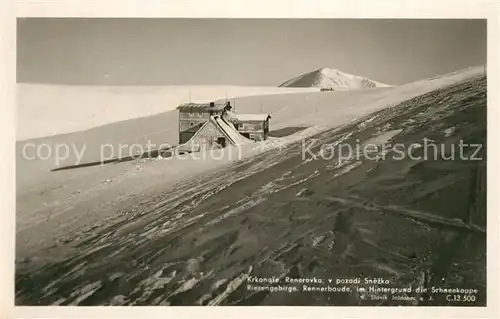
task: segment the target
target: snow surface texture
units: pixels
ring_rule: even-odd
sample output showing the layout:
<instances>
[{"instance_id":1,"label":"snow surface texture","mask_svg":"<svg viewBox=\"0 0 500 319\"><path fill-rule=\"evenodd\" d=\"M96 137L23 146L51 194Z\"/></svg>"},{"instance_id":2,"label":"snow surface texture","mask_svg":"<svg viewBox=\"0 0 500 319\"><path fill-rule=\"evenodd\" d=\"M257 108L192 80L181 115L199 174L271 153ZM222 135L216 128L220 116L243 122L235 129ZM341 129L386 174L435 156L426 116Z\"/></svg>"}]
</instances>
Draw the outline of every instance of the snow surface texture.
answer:
<instances>
[{"instance_id":1,"label":"snow surface texture","mask_svg":"<svg viewBox=\"0 0 500 319\"><path fill-rule=\"evenodd\" d=\"M365 77L349 74L335 69L327 68L323 68L307 73L303 74L295 78L289 80L280 85L280 87L315 87L323 89L340 90L353 90L374 88L383 87L389 87L390 85L375 81Z\"/></svg>"},{"instance_id":2,"label":"snow surface texture","mask_svg":"<svg viewBox=\"0 0 500 319\"><path fill-rule=\"evenodd\" d=\"M98 166L95 172L104 183L91 183L92 177L85 168L86 177L28 197L52 206L37 205L38 211L22 211L24 202L19 201L16 222L19 226L16 241L16 270L27 269L16 273L16 305L275 305L407 305L450 305L443 293L428 302L418 293L410 300L383 300L380 294L372 301L363 299L361 294L253 294L242 289L248 276L281 278L298 274L304 278L330 273L340 278L353 278L361 274L373 278L384 277L402 287L456 287L465 282L479 289L475 306L486 304L485 241L486 208L484 163L473 173L468 162L397 160L391 156L379 161L356 155L328 160L303 159L299 139L296 144L247 157L259 144L249 144L241 161L226 165L214 158L164 159L122 165L124 175L102 176L121 164ZM320 145L344 143L382 143L394 137L406 146L431 135L437 143L455 143L458 139L486 141L486 79L482 78L441 89L442 81L434 82L434 91L386 109L380 105L374 105L380 112L366 114L367 108L353 108L361 118L344 126L315 135L316 151L322 152ZM384 92L392 96L399 88L316 95L355 95L359 92ZM471 192L472 184L479 200L472 202L470 196L456 196ZM51 236L58 236L54 246L44 249ZM23 259L23 250L29 245L34 252ZM83 193L72 194L70 188L79 185ZM215 150L219 152L238 151L234 147ZM182 179L171 188L174 176ZM63 203L46 202L52 197ZM421 86L413 86L412 91L421 90ZM212 171L199 174L208 167Z\"/></svg>"},{"instance_id":3,"label":"snow surface texture","mask_svg":"<svg viewBox=\"0 0 500 319\"><path fill-rule=\"evenodd\" d=\"M237 160L239 151L245 159L271 148L280 148L329 128L345 125L375 111L396 105L401 102L455 83L483 75L483 66L460 71L392 88L336 92L325 94L318 92L302 94L291 94L245 97L236 100L236 111L242 113L258 113L263 111L272 114L271 130L289 127L308 126L309 128L286 137L267 140L265 144L253 143L240 147L217 150L229 153L221 159L217 156L186 160L174 158L166 160L148 161L134 165L129 162L92 166L55 172L50 170L56 168L53 151L51 158L44 160L22 158L23 142L16 143L16 234L17 238L16 257L23 258L34 252L46 254L42 249L49 246L65 234L78 233L83 227L94 224L116 214L113 205L123 206L122 200L129 200L135 203L143 196L147 196L161 188L162 197L167 188L213 170L221 169ZM139 135L145 144L151 138L153 143L175 142L178 138L177 115L172 112L142 119L138 119L112 124L91 130L42 139L30 142L49 144L54 150L57 144L67 144L80 150L83 144L87 146L82 164L100 160L101 144L112 144L117 151L119 144L139 143ZM72 165L77 162L73 150L64 165ZM156 129L168 130L153 136L147 133ZM27 155L33 156L33 151Z\"/></svg>"}]
</instances>

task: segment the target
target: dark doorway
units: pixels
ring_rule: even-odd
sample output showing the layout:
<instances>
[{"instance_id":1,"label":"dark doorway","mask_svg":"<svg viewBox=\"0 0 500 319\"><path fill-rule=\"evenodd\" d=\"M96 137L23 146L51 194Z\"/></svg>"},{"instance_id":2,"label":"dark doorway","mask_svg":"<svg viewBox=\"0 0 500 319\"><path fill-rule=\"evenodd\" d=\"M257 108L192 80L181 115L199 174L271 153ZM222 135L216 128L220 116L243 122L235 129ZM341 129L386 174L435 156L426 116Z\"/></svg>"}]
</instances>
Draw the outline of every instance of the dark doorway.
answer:
<instances>
[{"instance_id":1,"label":"dark doorway","mask_svg":"<svg viewBox=\"0 0 500 319\"><path fill-rule=\"evenodd\" d=\"M217 138L217 143L223 147L226 147L226 138L222 137L218 137L220 138Z\"/></svg>"}]
</instances>

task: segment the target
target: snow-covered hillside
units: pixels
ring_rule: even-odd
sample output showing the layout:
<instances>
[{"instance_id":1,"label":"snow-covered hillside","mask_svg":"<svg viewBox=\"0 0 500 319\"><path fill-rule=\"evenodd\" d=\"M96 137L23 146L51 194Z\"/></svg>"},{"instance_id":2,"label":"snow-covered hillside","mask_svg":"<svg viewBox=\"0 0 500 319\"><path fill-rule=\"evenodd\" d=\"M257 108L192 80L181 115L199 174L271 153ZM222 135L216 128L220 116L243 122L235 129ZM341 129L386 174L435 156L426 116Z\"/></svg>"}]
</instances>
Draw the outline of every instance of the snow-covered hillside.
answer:
<instances>
[{"instance_id":1,"label":"snow-covered hillside","mask_svg":"<svg viewBox=\"0 0 500 319\"><path fill-rule=\"evenodd\" d=\"M389 87L390 85L375 81L368 78L350 74L335 69L327 68L323 68L307 73L306 73L282 83L279 87L315 87L323 89L340 90L352 90L373 88L380 87Z\"/></svg>"},{"instance_id":2,"label":"snow-covered hillside","mask_svg":"<svg viewBox=\"0 0 500 319\"><path fill-rule=\"evenodd\" d=\"M215 85L167 86L84 86L19 83L17 87L17 140L25 140L81 131L116 122L150 116L175 109L179 104L187 102L204 102L227 98L232 99L236 97L259 95L309 92L319 90L315 88L287 88L247 86Z\"/></svg>"}]
</instances>

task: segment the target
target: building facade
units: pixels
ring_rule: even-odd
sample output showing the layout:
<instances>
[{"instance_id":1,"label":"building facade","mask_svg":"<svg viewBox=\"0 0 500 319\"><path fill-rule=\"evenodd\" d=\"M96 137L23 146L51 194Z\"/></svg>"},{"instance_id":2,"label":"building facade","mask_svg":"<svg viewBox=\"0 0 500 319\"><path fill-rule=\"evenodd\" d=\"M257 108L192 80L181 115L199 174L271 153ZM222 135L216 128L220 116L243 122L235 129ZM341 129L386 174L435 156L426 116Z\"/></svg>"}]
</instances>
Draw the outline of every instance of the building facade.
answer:
<instances>
[{"instance_id":1,"label":"building facade","mask_svg":"<svg viewBox=\"0 0 500 319\"><path fill-rule=\"evenodd\" d=\"M233 116L231 117L231 121L235 126L239 133L247 138L251 139L255 141L259 141L266 140L269 135L269 121L271 117L269 114L241 114L233 113Z\"/></svg>"},{"instance_id":2,"label":"building facade","mask_svg":"<svg viewBox=\"0 0 500 319\"><path fill-rule=\"evenodd\" d=\"M210 115L207 120L195 134L186 142L181 144L178 148L178 152L183 153L187 153L196 152L213 149L217 148L226 147L228 143L234 145L233 141L227 133L227 132L222 129L217 121L217 119Z\"/></svg>"},{"instance_id":3,"label":"building facade","mask_svg":"<svg viewBox=\"0 0 500 319\"><path fill-rule=\"evenodd\" d=\"M179 144L183 144L190 140L201 127L208 121L210 116L221 116L226 106L225 104L205 103L201 104L193 103L186 103L176 107L179 112Z\"/></svg>"},{"instance_id":4,"label":"building facade","mask_svg":"<svg viewBox=\"0 0 500 319\"><path fill-rule=\"evenodd\" d=\"M211 117L217 119L222 126L229 125L236 135L240 135L254 141L267 140L269 133L269 119L272 117L268 114L238 114L231 111L232 107L229 102L225 103L213 103L189 103L183 104L177 107L179 114L179 145L185 144L194 137L201 138L204 136L208 137L211 125L204 127ZM226 137L217 130L211 129L214 135L209 138L221 141ZM204 133L200 135L196 133L203 128ZM225 127L224 131L228 131L229 127Z\"/></svg>"}]
</instances>

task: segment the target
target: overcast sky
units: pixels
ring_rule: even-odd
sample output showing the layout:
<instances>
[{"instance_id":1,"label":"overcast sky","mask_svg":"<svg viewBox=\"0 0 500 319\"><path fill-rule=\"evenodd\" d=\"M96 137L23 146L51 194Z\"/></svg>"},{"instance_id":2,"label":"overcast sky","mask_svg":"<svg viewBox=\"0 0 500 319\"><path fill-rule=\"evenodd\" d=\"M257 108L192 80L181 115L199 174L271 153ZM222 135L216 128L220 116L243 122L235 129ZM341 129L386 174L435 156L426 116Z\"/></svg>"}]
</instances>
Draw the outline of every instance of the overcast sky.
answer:
<instances>
[{"instance_id":1,"label":"overcast sky","mask_svg":"<svg viewBox=\"0 0 500 319\"><path fill-rule=\"evenodd\" d=\"M486 64L486 20L343 20L253 19L249 20L233 19L41 19L18 19L18 53L17 70L18 82L81 84L183 85L191 84L277 85L300 74L324 67L335 68L345 72L369 77L375 80L391 84L400 84L472 66Z\"/></svg>"}]
</instances>

